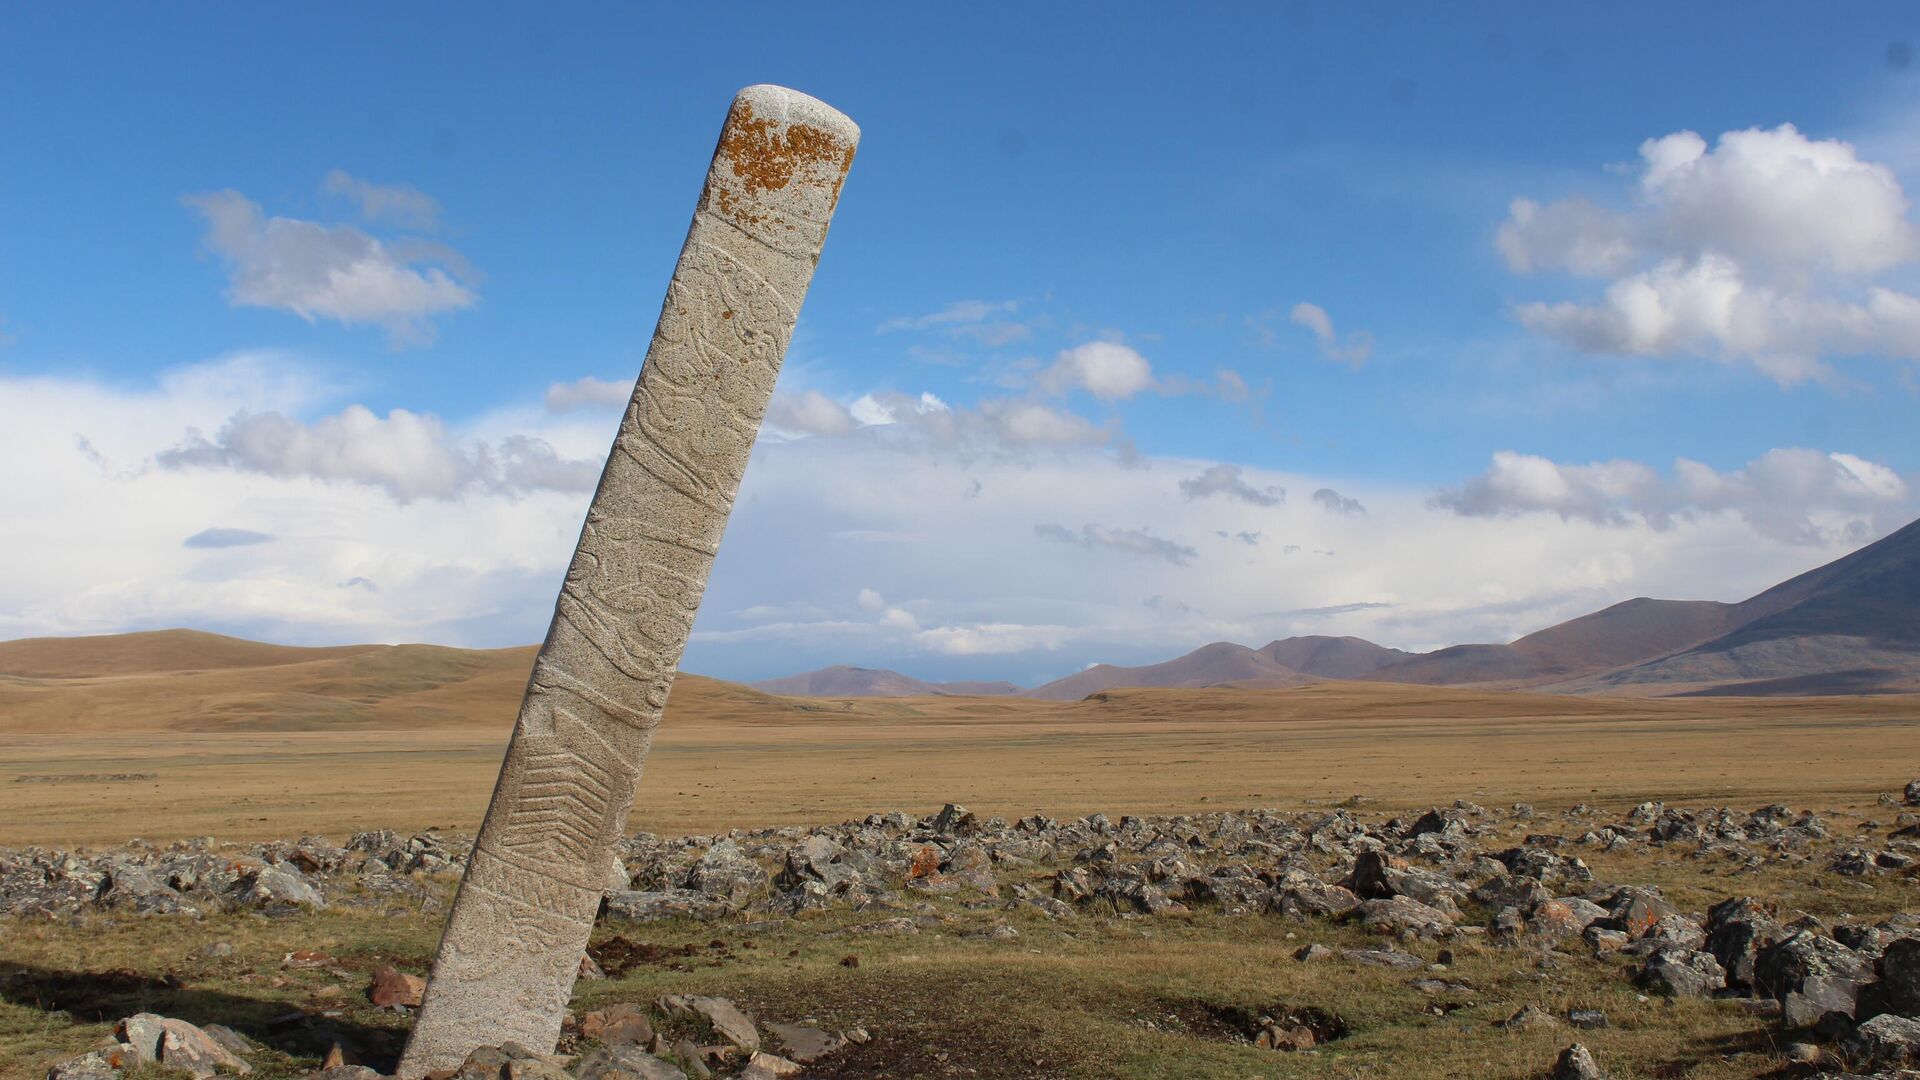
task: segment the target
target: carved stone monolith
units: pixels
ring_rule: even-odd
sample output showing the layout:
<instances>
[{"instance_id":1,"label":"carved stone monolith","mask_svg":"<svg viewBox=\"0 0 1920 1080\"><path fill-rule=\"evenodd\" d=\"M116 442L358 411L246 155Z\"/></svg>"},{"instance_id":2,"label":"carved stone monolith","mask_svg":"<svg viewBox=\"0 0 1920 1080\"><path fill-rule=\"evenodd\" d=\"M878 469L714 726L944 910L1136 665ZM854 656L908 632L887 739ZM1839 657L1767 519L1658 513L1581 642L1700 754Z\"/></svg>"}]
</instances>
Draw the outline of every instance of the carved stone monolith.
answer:
<instances>
[{"instance_id":1,"label":"carved stone monolith","mask_svg":"<svg viewBox=\"0 0 1920 1080\"><path fill-rule=\"evenodd\" d=\"M402 1077L458 1066L474 1047L511 1041L550 1052L556 1042L654 729L661 716L726 523L858 141L857 125L824 103L790 90L764 85L741 90L732 104L640 375L590 508L543 647L537 658L494 794L439 946L423 1004L400 1065Z\"/></svg>"}]
</instances>

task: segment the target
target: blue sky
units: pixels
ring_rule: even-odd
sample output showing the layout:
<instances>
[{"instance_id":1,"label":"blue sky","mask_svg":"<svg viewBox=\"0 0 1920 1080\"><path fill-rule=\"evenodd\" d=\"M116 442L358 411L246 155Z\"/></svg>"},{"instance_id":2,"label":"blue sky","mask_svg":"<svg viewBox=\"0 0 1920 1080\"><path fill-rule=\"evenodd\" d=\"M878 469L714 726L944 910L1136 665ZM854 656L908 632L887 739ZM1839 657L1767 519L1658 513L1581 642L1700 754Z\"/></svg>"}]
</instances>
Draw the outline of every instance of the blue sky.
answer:
<instances>
[{"instance_id":1,"label":"blue sky","mask_svg":"<svg viewBox=\"0 0 1920 1080\"><path fill-rule=\"evenodd\" d=\"M321 16L244 7L11 9L0 21L0 116L0 400L10 484L45 510L0 527L15 564L0 574L0 632L70 634L183 623L297 641L424 639L490 645L537 640L621 392L638 367L727 99L744 84L775 81L824 98L863 125L864 141L781 383L782 397L716 571L688 667L743 678L845 660L940 676L1046 678L1097 660L1153 660L1213 638L1349 631L1407 647L1507 637L1636 593L1738 598L1913 517L1920 277L1907 194L1920 184L1920 17L1889 3L1827 19L1803 7L1513 6L1223 7L1198 15L1146 4L903 9L848 4L801 20L782 7L333 8ZM515 438L544 445L545 473L516 472ZM207 531L264 541L186 544Z\"/></svg>"}]
</instances>

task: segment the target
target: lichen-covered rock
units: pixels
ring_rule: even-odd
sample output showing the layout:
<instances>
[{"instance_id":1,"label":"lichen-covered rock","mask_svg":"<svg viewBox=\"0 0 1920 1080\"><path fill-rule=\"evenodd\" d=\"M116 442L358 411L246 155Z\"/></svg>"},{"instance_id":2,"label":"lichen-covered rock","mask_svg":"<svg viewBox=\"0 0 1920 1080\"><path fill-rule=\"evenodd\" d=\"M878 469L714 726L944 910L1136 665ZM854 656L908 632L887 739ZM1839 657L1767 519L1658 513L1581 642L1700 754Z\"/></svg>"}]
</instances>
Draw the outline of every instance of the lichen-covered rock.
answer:
<instances>
[{"instance_id":1,"label":"lichen-covered rock","mask_svg":"<svg viewBox=\"0 0 1920 1080\"><path fill-rule=\"evenodd\" d=\"M1649 990L1675 997L1699 998L1708 996L1726 985L1725 972L1712 954L1676 946L1659 949L1649 958L1637 977L1640 984Z\"/></svg>"}]
</instances>

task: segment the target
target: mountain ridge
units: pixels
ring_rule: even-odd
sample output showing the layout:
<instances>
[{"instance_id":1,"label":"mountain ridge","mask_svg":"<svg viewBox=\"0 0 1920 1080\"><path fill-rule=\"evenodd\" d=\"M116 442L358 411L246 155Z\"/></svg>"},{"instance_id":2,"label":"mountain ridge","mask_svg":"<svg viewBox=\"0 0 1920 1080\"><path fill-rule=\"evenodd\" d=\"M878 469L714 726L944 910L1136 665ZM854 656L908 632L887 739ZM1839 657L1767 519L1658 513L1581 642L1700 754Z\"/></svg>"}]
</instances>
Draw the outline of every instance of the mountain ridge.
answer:
<instances>
[{"instance_id":1,"label":"mountain ridge","mask_svg":"<svg viewBox=\"0 0 1920 1080\"><path fill-rule=\"evenodd\" d=\"M1920 690L1920 521L1915 521L1838 559L1797 575L1736 603L1635 597L1523 636L1509 643L1469 643L1413 654L1358 638L1310 635L1279 639L1257 649L1231 642L1214 642L1167 661L1137 666L1099 664L1018 694L1058 700L1125 687L1296 686L1322 679L1364 680L1435 686L1468 686L1575 694L1723 693L1744 685L1753 693L1876 693ZM794 685L795 676L753 685Z\"/></svg>"}]
</instances>

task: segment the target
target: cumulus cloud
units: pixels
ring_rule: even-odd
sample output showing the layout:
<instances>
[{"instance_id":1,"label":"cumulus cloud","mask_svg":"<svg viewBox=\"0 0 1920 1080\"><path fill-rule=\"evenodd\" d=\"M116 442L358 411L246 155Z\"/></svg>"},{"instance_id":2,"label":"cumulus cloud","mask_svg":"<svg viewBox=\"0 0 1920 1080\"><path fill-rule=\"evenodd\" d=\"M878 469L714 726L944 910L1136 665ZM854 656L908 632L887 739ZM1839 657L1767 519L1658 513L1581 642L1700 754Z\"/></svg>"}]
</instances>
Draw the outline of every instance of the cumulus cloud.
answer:
<instances>
[{"instance_id":1,"label":"cumulus cloud","mask_svg":"<svg viewBox=\"0 0 1920 1080\"><path fill-rule=\"evenodd\" d=\"M1512 200L1508 220L1497 232L1496 244L1510 269L1519 274L1560 270L1587 276L1609 276L1632 266L1638 250L1631 219L1600 207L1585 198L1575 197L1544 206L1525 197Z\"/></svg>"},{"instance_id":2,"label":"cumulus cloud","mask_svg":"<svg viewBox=\"0 0 1920 1080\"><path fill-rule=\"evenodd\" d=\"M1329 513L1345 516L1366 516L1367 512L1365 507L1359 500L1345 496L1329 486L1315 490L1312 497L1315 503Z\"/></svg>"},{"instance_id":3,"label":"cumulus cloud","mask_svg":"<svg viewBox=\"0 0 1920 1080\"><path fill-rule=\"evenodd\" d=\"M803 435L841 436L851 433L859 426L850 409L839 402L815 390L808 390L798 394L780 394L775 396L765 417L765 426L772 431L798 436Z\"/></svg>"},{"instance_id":4,"label":"cumulus cloud","mask_svg":"<svg viewBox=\"0 0 1920 1080\"><path fill-rule=\"evenodd\" d=\"M1057 625L1033 625L1013 623L984 623L980 624L933 627L914 633L915 642L933 652L953 656L1001 655L1055 649L1075 635L1069 628Z\"/></svg>"},{"instance_id":5,"label":"cumulus cloud","mask_svg":"<svg viewBox=\"0 0 1920 1080\"><path fill-rule=\"evenodd\" d=\"M1039 375L1038 385L1049 393L1060 394L1082 389L1102 401L1115 401L1129 398L1153 386L1151 366L1141 354L1129 346L1115 342L1095 341L1064 350L1058 354L1053 364Z\"/></svg>"},{"instance_id":6,"label":"cumulus cloud","mask_svg":"<svg viewBox=\"0 0 1920 1080\"><path fill-rule=\"evenodd\" d=\"M1372 333L1364 330L1350 331L1343 343L1334 328L1330 315L1324 308L1314 303L1301 301L1292 308L1288 318L1292 323L1307 328L1315 337L1324 358L1359 368L1369 359L1373 345Z\"/></svg>"},{"instance_id":7,"label":"cumulus cloud","mask_svg":"<svg viewBox=\"0 0 1920 1080\"><path fill-rule=\"evenodd\" d=\"M1917 506L1907 481L1890 468L1845 453L1786 447L1770 451L1739 469L1723 472L1691 459L1677 459L1671 478L1640 462L1620 460L1571 465L1510 451L1496 452L1487 471L1435 496L1433 505L1470 517L1504 517L1543 512L1613 527L1639 523L1663 532L1696 515L1726 512L1738 515L1763 535L1790 544L1825 544L1838 538L1858 541L1883 532L1911 517Z\"/></svg>"},{"instance_id":8,"label":"cumulus cloud","mask_svg":"<svg viewBox=\"0 0 1920 1080\"><path fill-rule=\"evenodd\" d=\"M1364 525L1303 498L1256 510L1233 499L1187 500L1178 485L1216 462L1141 456L1133 468L1114 468L1111 450L1090 445L1023 457L899 452L885 439L854 436L761 442L738 500L685 663L687 671L750 679L850 661L904 669L926 677L1046 680L1095 662L1155 662L1211 639L1256 643L1300 633L1352 634L1406 649L1510 638L1635 595L1734 600L1843 554L1879 529L1880 513L1913 515L1917 478L1835 454L1783 457L1730 470L1660 469L1662 484L1699 505L1799 505L1782 491L1835 489L1830 467L1850 473L1831 509L1813 512L1817 542L1730 511L1672 510L1658 527L1632 508L1605 522L1543 511L1520 528L1504 514L1466 515L1429 503L1429 489L1370 485ZM320 418L340 413L338 392L284 358L246 356L175 371L138 386L0 372L0 485L35 514L0 517L0 637L112 632L183 624L286 642L420 641L495 647L539 640L589 497L585 484L523 491L472 481L458 498L395 498L385 485L227 467L158 467L154 452L178 443L183 426L216 432L236 414ZM470 453L516 433L548 443L560 459L601 460L605 421L545 413L536 393L474 420L443 424L444 441ZM255 529L276 539L219 554L181 543L211 525ZM1221 556L1174 558L1095 542L1132 533ZM1313 492L1334 479L1246 470L1258 482ZM1174 539L1143 529L1081 530L1079 522L1180 523ZM1188 607L1175 618L1140 601L1155 594ZM1035 522L1076 523L1060 537L1035 537ZM1266 532L1257 546L1239 540L1253 525Z\"/></svg>"},{"instance_id":9,"label":"cumulus cloud","mask_svg":"<svg viewBox=\"0 0 1920 1080\"><path fill-rule=\"evenodd\" d=\"M269 543L275 538L270 534L246 529L225 527L209 527L191 535L182 542L182 546L191 549L220 549Z\"/></svg>"},{"instance_id":10,"label":"cumulus cloud","mask_svg":"<svg viewBox=\"0 0 1920 1080\"><path fill-rule=\"evenodd\" d=\"M972 407L952 407L936 396L925 392L917 397L891 392L864 395L849 407L850 415L863 427L882 437L898 436L917 445L963 453L1021 457L1040 449L1062 449L1121 444L1116 427L1097 425L1077 414L1030 400L1015 398L989 398Z\"/></svg>"},{"instance_id":11,"label":"cumulus cloud","mask_svg":"<svg viewBox=\"0 0 1920 1080\"><path fill-rule=\"evenodd\" d=\"M205 245L225 262L229 273L228 299L232 304L290 311L311 322L323 317L348 325L382 326L394 346L430 344L435 334L432 317L473 306L478 296L457 278L466 272L465 262L443 244L387 243L357 228L265 215L260 206L233 189L188 196L182 201L206 218Z\"/></svg>"},{"instance_id":12,"label":"cumulus cloud","mask_svg":"<svg viewBox=\"0 0 1920 1080\"><path fill-rule=\"evenodd\" d=\"M548 442L536 437L512 434L491 445L458 439L438 417L395 408L385 418L354 404L336 414L308 423L274 412L234 414L211 439L192 430L183 442L154 456L157 464L166 469L222 468L283 478L305 478L372 485L402 502L418 498L455 499L473 490L512 495L536 491L591 492L602 467L597 461L563 459Z\"/></svg>"},{"instance_id":13,"label":"cumulus cloud","mask_svg":"<svg viewBox=\"0 0 1920 1080\"><path fill-rule=\"evenodd\" d=\"M592 408L616 408L625 406L630 399L634 388L632 382L602 379L592 376L584 376L572 382L551 384L544 393L544 405L548 412L559 413Z\"/></svg>"},{"instance_id":14,"label":"cumulus cloud","mask_svg":"<svg viewBox=\"0 0 1920 1080\"><path fill-rule=\"evenodd\" d=\"M1610 210L1578 197L1545 204L1516 198L1495 243L1516 274L1555 270L1609 281L1597 299L1526 302L1515 311L1523 325L1585 351L1640 356L1698 356L1750 362L1783 385L1831 375L1823 356L1864 354L1920 359L1920 300L1872 279L1920 257L1920 236L1908 219L1909 200L1889 167L1862 159L1849 142L1810 139L1788 123L1775 128L1726 132L1712 146L1692 131L1644 141L1628 209Z\"/></svg>"},{"instance_id":15,"label":"cumulus cloud","mask_svg":"<svg viewBox=\"0 0 1920 1080\"><path fill-rule=\"evenodd\" d=\"M397 501L381 486L233 469L159 467L154 453L178 442L184 426L216 431L235 414L323 415L337 390L284 355L248 354L172 370L137 384L64 376L0 375L0 486L36 509L32 515L0 516L0 546L18 561L0 569L0 638L54 634L104 633L185 625L294 644L418 641L492 647L536 641L546 625L588 494L544 489L517 495L474 485L461 499ZM520 429L572 454L604 451L605 431L584 433L559 425ZM219 550L201 545L237 538L216 532L190 546L182 540L208 531L210 525L271 535L272 541ZM479 437L479 428L465 428L457 440Z\"/></svg>"},{"instance_id":16,"label":"cumulus cloud","mask_svg":"<svg viewBox=\"0 0 1920 1080\"><path fill-rule=\"evenodd\" d=\"M1090 550L1105 549L1161 560L1180 566L1189 565L1199 555L1195 549L1153 535L1145 528L1123 529L1093 524L1084 524L1077 533L1055 522L1034 525L1034 535L1042 539L1076 545Z\"/></svg>"},{"instance_id":17,"label":"cumulus cloud","mask_svg":"<svg viewBox=\"0 0 1920 1080\"><path fill-rule=\"evenodd\" d=\"M414 188L405 184L381 185L357 178L337 167L327 173L320 186L325 193L346 197L357 205L363 218L370 222L391 224L409 230L431 232L439 227L440 206L435 200Z\"/></svg>"},{"instance_id":18,"label":"cumulus cloud","mask_svg":"<svg viewBox=\"0 0 1920 1080\"><path fill-rule=\"evenodd\" d=\"M1280 504L1285 498L1285 490L1272 485L1257 489L1243 478L1241 466L1223 463L1210 466L1199 475L1180 481L1179 488L1188 500L1220 495L1256 506L1269 507Z\"/></svg>"}]
</instances>

